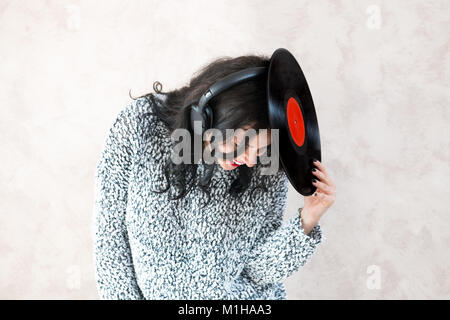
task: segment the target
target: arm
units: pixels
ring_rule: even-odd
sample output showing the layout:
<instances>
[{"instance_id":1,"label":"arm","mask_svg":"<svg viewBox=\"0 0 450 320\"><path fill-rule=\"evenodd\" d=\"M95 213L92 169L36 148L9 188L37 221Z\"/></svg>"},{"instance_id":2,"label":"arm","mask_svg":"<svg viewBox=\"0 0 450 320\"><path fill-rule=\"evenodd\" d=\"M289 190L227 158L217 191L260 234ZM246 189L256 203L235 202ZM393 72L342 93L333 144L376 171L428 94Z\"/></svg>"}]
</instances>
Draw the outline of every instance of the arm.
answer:
<instances>
[{"instance_id":1,"label":"arm","mask_svg":"<svg viewBox=\"0 0 450 320\"><path fill-rule=\"evenodd\" d=\"M133 149L130 139L133 134L133 125L130 125L131 113L130 108L126 108L120 112L108 134L100 159L97 164L95 174L94 220L93 228L95 276L99 294L102 299L144 299L137 283L128 241L125 220L129 171Z\"/></svg>"},{"instance_id":2,"label":"arm","mask_svg":"<svg viewBox=\"0 0 450 320\"><path fill-rule=\"evenodd\" d=\"M300 208L299 211L301 221L304 232L306 235L311 236L311 232L314 227L318 224L318 220L313 217L310 215L308 215L305 208Z\"/></svg>"},{"instance_id":3,"label":"arm","mask_svg":"<svg viewBox=\"0 0 450 320\"><path fill-rule=\"evenodd\" d=\"M287 192L288 188L288 181L284 173L278 175L269 190L269 200L272 204L266 215L264 224L261 229L243 270L243 274L249 278L255 283L262 286L281 281L288 277L306 263L316 250L317 246L322 240L322 232L319 224L314 225L309 234L306 235L300 215L302 208L283 225L283 216L286 205Z\"/></svg>"}]
</instances>

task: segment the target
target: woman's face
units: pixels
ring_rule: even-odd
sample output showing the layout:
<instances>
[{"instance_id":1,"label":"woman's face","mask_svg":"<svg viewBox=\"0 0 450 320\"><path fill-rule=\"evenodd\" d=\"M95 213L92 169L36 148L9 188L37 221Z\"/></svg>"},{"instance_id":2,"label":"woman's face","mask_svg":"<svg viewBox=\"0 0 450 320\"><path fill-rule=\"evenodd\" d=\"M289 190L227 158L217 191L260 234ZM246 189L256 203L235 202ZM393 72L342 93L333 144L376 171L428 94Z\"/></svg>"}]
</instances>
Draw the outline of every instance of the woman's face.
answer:
<instances>
[{"instance_id":1,"label":"woman's face","mask_svg":"<svg viewBox=\"0 0 450 320\"><path fill-rule=\"evenodd\" d=\"M216 147L217 151L224 154L232 153L242 147L242 143L248 140L248 143L244 151L239 154L238 151L236 157L231 157L223 159L221 157L217 157L217 163L225 170L232 170L241 165L246 165L249 167L253 167L256 163L257 157L262 155L266 152L268 144L270 146L270 128L265 135L263 132L247 137L244 141L245 135L250 126L246 126L240 130L237 130L234 136L228 142L226 141L219 143ZM209 142L209 140L207 146L211 149Z\"/></svg>"}]
</instances>

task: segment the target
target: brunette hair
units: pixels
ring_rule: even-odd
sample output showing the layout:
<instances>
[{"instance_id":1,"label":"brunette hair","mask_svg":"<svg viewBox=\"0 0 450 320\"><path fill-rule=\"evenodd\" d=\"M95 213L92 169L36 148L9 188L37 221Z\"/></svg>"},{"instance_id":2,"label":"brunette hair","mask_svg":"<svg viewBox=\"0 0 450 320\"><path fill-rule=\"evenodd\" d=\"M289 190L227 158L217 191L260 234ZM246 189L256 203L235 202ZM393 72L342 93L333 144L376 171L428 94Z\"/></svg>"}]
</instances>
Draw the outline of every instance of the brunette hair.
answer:
<instances>
[{"instance_id":1,"label":"brunette hair","mask_svg":"<svg viewBox=\"0 0 450 320\"><path fill-rule=\"evenodd\" d=\"M133 99L144 98L154 105L154 112L150 112L158 117L167 127L171 133L178 128L183 128L188 130L193 134L190 121L191 104L198 103L199 99L210 86L229 74L251 67L269 67L269 57L262 55L247 55L234 58L228 57L220 57L205 65L194 74L188 85L172 91L162 92L162 84L158 81L154 81L153 88L155 93L167 95L164 104L155 103L155 97L153 93L149 93L136 98L129 96ZM267 110L266 83L265 77L257 77L230 88L208 102L213 112L213 128L220 130L225 138L225 130L242 128L250 125L254 129L265 129L270 128ZM197 175L197 164L175 164L170 160L165 166L165 175L168 183L166 189L153 191L160 193L169 191L170 198L174 200L184 197L192 188ZM239 170L239 175L228 188L229 193L238 198L247 188L251 180L252 174L258 164L252 167L242 165L234 170ZM209 196L208 189L214 171L218 163L209 165L205 164L206 169L203 176L199 178L198 186ZM254 191L259 188L267 191L264 181L266 176L262 176L263 184L257 186L251 190L252 196ZM177 187L181 190L178 195L172 195L171 184Z\"/></svg>"}]
</instances>

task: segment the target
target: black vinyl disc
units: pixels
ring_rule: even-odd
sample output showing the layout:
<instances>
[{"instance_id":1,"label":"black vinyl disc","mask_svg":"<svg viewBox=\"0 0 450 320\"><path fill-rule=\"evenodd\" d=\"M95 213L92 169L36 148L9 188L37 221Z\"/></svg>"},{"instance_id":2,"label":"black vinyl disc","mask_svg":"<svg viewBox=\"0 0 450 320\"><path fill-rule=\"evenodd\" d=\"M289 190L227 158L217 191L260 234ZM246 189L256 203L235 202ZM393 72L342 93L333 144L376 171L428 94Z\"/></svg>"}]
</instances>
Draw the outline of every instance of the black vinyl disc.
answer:
<instances>
[{"instance_id":1,"label":"black vinyl disc","mask_svg":"<svg viewBox=\"0 0 450 320\"><path fill-rule=\"evenodd\" d=\"M306 79L295 57L287 49L279 48L271 55L267 81L268 110L271 128L279 129L279 145L280 161L290 182L299 193L305 196L312 195L317 189L312 183L313 176L311 169L315 167L312 162L314 158L321 161L321 152L319 128L313 101Z\"/></svg>"}]
</instances>

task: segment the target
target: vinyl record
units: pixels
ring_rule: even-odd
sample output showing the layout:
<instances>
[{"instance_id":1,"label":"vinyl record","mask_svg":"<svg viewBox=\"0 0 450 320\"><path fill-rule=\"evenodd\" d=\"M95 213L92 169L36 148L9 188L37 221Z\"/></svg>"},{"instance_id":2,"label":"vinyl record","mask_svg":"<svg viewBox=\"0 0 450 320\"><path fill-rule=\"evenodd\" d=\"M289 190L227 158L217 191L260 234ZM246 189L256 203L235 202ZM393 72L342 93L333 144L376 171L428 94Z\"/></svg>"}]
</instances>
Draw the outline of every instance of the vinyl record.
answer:
<instances>
[{"instance_id":1,"label":"vinyl record","mask_svg":"<svg viewBox=\"0 0 450 320\"><path fill-rule=\"evenodd\" d=\"M312 182L313 175L311 169L315 167L312 162L314 158L321 161L321 153L319 129L313 101L307 82L301 69L294 56L287 49L279 48L273 54L271 58L268 72L267 85L268 110L271 128L279 129L279 145L280 161L290 182L299 193L305 196L312 195L316 189Z\"/></svg>"}]
</instances>

